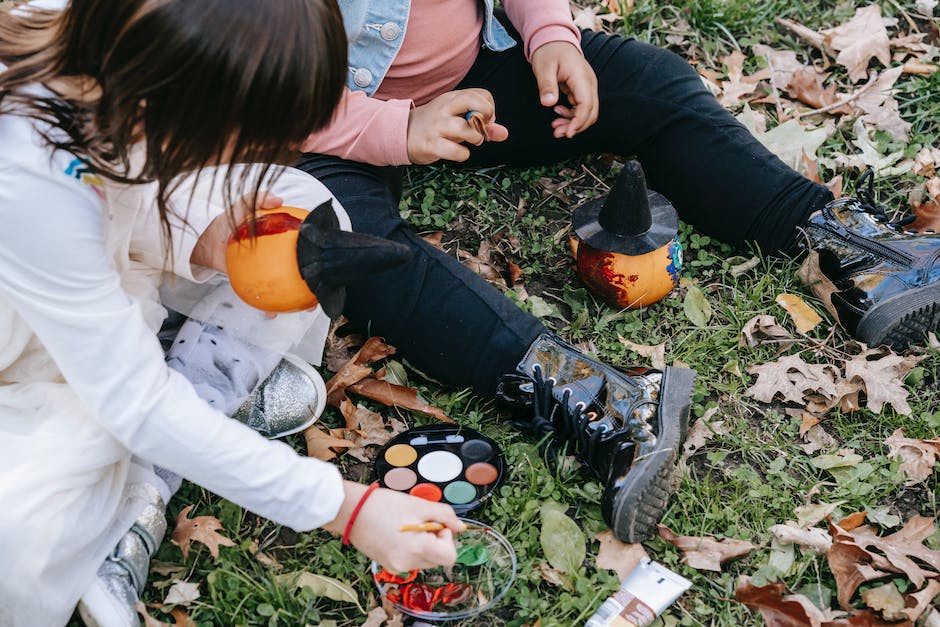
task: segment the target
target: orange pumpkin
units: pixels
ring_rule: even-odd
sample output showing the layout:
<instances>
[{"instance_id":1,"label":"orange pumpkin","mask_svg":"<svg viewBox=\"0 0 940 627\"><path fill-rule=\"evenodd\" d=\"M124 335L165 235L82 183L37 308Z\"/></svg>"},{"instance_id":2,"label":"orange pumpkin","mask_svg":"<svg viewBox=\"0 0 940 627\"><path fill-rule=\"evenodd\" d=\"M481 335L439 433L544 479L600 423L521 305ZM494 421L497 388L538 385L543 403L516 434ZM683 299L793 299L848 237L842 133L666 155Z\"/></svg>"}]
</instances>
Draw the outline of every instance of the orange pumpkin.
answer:
<instances>
[{"instance_id":1,"label":"orange pumpkin","mask_svg":"<svg viewBox=\"0 0 940 627\"><path fill-rule=\"evenodd\" d=\"M226 261L230 282L237 295L248 304L267 312L282 313L306 310L316 306L319 302L300 274L297 258L297 246L299 229L310 211L294 207L281 206L276 208L257 211L253 232L250 219L238 225L226 248Z\"/></svg>"},{"instance_id":2,"label":"orange pumpkin","mask_svg":"<svg viewBox=\"0 0 940 627\"><path fill-rule=\"evenodd\" d=\"M570 241L578 275L589 289L607 303L618 308L641 308L659 301L677 285L682 265L681 245L677 237L661 248L639 255L628 255L597 250L573 235Z\"/></svg>"}]
</instances>

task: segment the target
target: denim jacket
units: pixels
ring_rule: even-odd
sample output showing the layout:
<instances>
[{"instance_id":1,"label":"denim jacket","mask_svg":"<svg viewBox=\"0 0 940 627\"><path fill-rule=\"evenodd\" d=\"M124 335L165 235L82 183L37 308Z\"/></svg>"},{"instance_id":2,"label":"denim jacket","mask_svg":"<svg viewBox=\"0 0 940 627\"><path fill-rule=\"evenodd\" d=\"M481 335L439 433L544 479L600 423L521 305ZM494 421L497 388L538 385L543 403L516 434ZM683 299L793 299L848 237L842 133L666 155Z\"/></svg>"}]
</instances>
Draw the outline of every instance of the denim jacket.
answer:
<instances>
[{"instance_id":1,"label":"denim jacket","mask_svg":"<svg viewBox=\"0 0 940 627\"><path fill-rule=\"evenodd\" d=\"M349 45L347 86L352 90L362 91L371 97L381 83L402 45L411 6L410 0L339 0ZM515 45L515 41L494 17L494 0L480 0L485 10L482 31L484 46L495 51L503 51Z\"/></svg>"}]
</instances>

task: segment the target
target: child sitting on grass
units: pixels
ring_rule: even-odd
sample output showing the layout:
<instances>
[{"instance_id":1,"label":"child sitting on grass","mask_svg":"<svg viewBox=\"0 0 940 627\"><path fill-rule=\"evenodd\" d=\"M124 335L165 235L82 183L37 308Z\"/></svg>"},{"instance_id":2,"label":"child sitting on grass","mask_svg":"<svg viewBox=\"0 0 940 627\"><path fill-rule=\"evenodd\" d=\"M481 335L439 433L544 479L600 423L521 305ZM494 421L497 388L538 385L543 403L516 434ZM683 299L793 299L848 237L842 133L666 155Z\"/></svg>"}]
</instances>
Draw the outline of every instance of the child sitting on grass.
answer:
<instances>
[{"instance_id":1,"label":"child sitting on grass","mask_svg":"<svg viewBox=\"0 0 940 627\"><path fill-rule=\"evenodd\" d=\"M91 626L138 625L133 604L146 579L149 556L159 545L166 525L162 510L172 491L162 477L180 474L254 512L301 531L320 527L343 534L364 553L396 571L454 562L456 555L450 531L463 528L450 507L380 489L363 502L366 486L342 480L335 466L304 457L230 419L200 398L188 380L167 366L156 333L165 314L156 293L163 268L197 282L225 267L201 237L223 242L236 210L229 199L247 192L241 214L258 202L270 208L281 200L257 193L262 184L286 195L300 189L313 208L331 196L312 178L295 171L282 182L269 164L284 163L311 130L325 127L341 94L345 48L342 20L334 0L73 0L67 5L52 2L0 12L0 349L0 626L64 625L81 599L81 614ZM184 174L222 180L227 193L207 198L195 193L171 199ZM401 525L432 520L448 525L440 533L400 533ZM228 165L241 163L261 163L256 169ZM363 506L350 527L357 503Z\"/></svg>"}]
</instances>

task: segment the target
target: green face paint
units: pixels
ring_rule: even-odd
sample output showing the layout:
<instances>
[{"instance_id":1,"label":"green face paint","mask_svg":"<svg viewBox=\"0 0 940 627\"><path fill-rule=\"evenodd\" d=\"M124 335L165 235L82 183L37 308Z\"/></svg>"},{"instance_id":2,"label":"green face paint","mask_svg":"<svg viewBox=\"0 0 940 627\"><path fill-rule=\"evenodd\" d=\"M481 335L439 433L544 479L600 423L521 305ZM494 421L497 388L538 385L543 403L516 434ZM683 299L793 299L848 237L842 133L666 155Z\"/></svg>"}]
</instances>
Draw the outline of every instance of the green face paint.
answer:
<instances>
[{"instance_id":1,"label":"green face paint","mask_svg":"<svg viewBox=\"0 0 940 627\"><path fill-rule=\"evenodd\" d=\"M489 561L490 556L488 546L477 544L470 544L459 547L457 551L457 563L466 566L479 566Z\"/></svg>"}]
</instances>

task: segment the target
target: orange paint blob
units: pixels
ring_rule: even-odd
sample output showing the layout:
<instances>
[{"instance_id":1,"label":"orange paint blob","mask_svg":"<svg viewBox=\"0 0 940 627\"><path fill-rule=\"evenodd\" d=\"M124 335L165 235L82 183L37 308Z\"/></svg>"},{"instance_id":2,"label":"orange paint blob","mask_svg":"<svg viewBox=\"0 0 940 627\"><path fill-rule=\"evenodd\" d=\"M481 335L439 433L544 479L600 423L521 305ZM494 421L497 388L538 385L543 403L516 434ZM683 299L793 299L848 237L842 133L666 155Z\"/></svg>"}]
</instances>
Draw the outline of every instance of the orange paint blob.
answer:
<instances>
[{"instance_id":1,"label":"orange paint blob","mask_svg":"<svg viewBox=\"0 0 940 627\"><path fill-rule=\"evenodd\" d=\"M430 501L439 502L443 496L442 490L436 485L428 483L422 483L413 487L409 492L410 495L425 499Z\"/></svg>"},{"instance_id":2,"label":"orange paint blob","mask_svg":"<svg viewBox=\"0 0 940 627\"><path fill-rule=\"evenodd\" d=\"M236 294L247 303L264 311L282 313L305 310L315 307L318 301L300 274L297 261L297 244L299 230L309 211L304 209L283 206L277 208L258 211L255 218L253 235L251 222L247 220L238 225L226 248L226 261L229 279Z\"/></svg>"}]
</instances>

